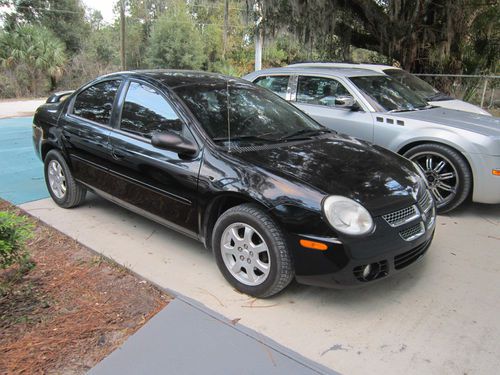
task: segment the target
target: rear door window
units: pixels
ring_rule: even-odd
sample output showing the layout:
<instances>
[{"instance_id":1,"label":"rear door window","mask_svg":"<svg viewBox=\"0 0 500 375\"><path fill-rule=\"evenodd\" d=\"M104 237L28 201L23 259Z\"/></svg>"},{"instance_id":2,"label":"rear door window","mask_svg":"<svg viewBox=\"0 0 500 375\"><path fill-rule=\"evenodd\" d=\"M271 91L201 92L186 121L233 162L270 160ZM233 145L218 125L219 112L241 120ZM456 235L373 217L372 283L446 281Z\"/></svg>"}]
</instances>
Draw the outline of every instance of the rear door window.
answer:
<instances>
[{"instance_id":1,"label":"rear door window","mask_svg":"<svg viewBox=\"0 0 500 375\"><path fill-rule=\"evenodd\" d=\"M100 82L86 89L79 94L77 96L73 105L72 114L103 125L109 125L115 97L121 82L120 80L110 80L108 81Z\"/></svg>"},{"instance_id":2,"label":"rear door window","mask_svg":"<svg viewBox=\"0 0 500 375\"><path fill-rule=\"evenodd\" d=\"M289 76L263 76L256 79L254 83L260 86L270 90L277 94L283 98L286 99L287 90L288 88Z\"/></svg>"}]
</instances>

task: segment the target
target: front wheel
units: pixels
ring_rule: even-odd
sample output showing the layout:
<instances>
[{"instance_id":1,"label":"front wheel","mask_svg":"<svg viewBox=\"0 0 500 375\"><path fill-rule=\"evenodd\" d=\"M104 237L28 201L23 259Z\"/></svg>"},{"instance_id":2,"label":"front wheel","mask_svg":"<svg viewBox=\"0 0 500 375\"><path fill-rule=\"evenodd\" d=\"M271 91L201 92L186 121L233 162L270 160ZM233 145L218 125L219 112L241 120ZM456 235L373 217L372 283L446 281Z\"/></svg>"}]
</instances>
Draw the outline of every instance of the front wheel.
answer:
<instances>
[{"instance_id":1,"label":"front wheel","mask_svg":"<svg viewBox=\"0 0 500 375\"><path fill-rule=\"evenodd\" d=\"M438 144L421 144L407 151L404 156L417 163L424 173L426 177L431 191L435 199L438 211L440 213L448 212L457 207L465 200L471 191L472 183L472 174L468 164L462 155L452 148Z\"/></svg>"},{"instance_id":2,"label":"front wheel","mask_svg":"<svg viewBox=\"0 0 500 375\"><path fill-rule=\"evenodd\" d=\"M278 293L290 283L294 276L291 256L288 251L284 237L281 230L270 216L254 204L243 204L232 208L223 213L216 222L213 233L212 244L216 262L221 272L228 282L241 292L257 297L266 298Z\"/></svg>"}]
</instances>

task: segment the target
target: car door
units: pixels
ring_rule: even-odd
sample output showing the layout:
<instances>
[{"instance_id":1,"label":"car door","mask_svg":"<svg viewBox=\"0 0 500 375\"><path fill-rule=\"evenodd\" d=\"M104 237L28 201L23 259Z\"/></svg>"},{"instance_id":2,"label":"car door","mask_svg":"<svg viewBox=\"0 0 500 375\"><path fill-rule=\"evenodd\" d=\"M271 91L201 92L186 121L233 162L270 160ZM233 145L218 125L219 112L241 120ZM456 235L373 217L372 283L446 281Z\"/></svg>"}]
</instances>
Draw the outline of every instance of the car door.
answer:
<instances>
[{"instance_id":1,"label":"car door","mask_svg":"<svg viewBox=\"0 0 500 375\"><path fill-rule=\"evenodd\" d=\"M339 132L346 134L368 141L373 141L373 118L372 114L361 107L355 110L337 105L337 99L341 97L352 96L359 104L360 100L337 79L317 76L299 75L297 78L296 90L292 95L292 103L323 125Z\"/></svg>"},{"instance_id":2,"label":"car door","mask_svg":"<svg viewBox=\"0 0 500 375\"><path fill-rule=\"evenodd\" d=\"M193 237L197 237L198 229L197 203L196 199L198 175L202 156L201 150L195 157L182 156L172 151L156 148L151 143L151 137L156 132L174 132L196 143L195 139L186 122L178 113L166 95L150 85L140 81L130 80L124 88L120 100L121 114L109 136L113 161L109 171L114 177L112 192L113 198L129 208Z\"/></svg>"},{"instance_id":3,"label":"car door","mask_svg":"<svg viewBox=\"0 0 500 375\"><path fill-rule=\"evenodd\" d=\"M85 88L72 98L65 113L59 120L62 136L63 147L67 154L74 178L79 181L100 190L107 191L110 181L107 171L112 160L111 150L109 140L109 134L111 130L111 122L113 114L113 108L122 79L111 79L102 81Z\"/></svg>"}]
</instances>

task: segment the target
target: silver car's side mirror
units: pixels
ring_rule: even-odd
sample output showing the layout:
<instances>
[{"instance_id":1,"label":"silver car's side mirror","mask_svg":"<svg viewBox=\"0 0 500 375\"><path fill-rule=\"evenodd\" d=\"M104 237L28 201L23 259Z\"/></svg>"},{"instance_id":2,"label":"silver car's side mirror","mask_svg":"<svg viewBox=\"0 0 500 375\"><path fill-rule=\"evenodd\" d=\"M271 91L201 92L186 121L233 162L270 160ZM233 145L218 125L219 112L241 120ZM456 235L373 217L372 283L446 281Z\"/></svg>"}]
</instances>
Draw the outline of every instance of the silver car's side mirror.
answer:
<instances>
[{"instance_id":1,"label":"silver car's side mirror","mask_svg":"<svg viewBox=\"0 0 500 375\"><path fill-rule=\"evenodd\" d=\"M355 99L352 96L348 95L342 95L344 96L339 96L335 98L335 106L337 107L350 109L355 110L359 109L359 105Z\"/></svg>"}]
</instances>

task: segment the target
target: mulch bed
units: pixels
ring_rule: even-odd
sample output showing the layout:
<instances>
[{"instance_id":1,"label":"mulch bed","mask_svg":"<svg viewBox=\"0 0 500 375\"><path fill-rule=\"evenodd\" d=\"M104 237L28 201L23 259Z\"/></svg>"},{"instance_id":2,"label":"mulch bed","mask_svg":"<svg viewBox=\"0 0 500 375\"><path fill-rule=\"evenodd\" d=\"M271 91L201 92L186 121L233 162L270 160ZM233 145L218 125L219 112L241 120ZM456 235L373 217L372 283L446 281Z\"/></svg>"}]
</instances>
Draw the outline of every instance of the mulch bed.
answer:
<instances>
[{"instance_id":1,"label":"mulch bed","mask_svg":"<svg viewBox=\"0 0 500 375\"><path fill-rule=\"evenodd\" d=\"M113 351L168 303L171 297L116 264L101 257L74 240L28 215L6 202L0 200L0 210L9 210L26 215L35 226L35 235L27 244L36 267L19 277L16 269L0 270L0 281L11 281L12 287L8 293L0 297L0 373L24 373L28 374L43 373L84 373Z\"/></svg>"}]
</instances>

